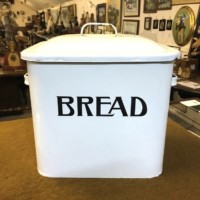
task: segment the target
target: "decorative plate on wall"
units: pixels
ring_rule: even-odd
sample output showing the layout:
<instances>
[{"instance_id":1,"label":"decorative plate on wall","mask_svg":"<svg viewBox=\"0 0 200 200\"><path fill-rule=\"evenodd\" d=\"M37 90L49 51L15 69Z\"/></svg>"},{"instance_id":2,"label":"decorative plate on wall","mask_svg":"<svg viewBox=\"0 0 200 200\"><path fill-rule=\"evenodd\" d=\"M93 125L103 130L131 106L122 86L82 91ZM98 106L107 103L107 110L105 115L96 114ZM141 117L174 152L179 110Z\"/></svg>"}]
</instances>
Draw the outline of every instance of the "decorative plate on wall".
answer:
<instances>
[{"instance_id":1,"label":"decorative plate on wall","mask_svg":"<svg viewBox=\"0 0 200 200\"><path fill-rule=\"evenodd\" d=\"M193 10L188 6L182 6L177 12L174 19L172 28L172 32L174 40L179 46L183 46L187 44L190 40L192 36L194 28L195 18L195 16Z\"/></svg>"}]
</instances>

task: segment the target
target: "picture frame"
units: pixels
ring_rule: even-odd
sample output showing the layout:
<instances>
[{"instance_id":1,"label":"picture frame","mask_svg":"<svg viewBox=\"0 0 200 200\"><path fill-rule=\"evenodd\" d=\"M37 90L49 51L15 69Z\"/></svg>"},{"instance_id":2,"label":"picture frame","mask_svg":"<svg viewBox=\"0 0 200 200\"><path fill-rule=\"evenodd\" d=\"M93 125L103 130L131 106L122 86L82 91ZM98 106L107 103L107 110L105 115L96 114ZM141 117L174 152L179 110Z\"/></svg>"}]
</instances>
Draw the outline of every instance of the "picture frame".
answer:
<instances>
[{"instance_id":1,"label":"picture frame","mask_svg":"<svg viewBox=\"0 0 200 200\"><path fill-rule=\"evenodd\" d=\"M169 19L168 19L166 23L166 30L172 30L172 24L173 20Z\"/></svg>"},{"instance_id":2,"label":"picture frame","mask_svg":"<svg viewBox=\"0 0 200 200\"><path fill-rule=\"evenodd\" d=\"M97 22L101 23L105 23L106 21L106 3L101 3L103 4L98 4L96 10L96 16Z\"/></svg>"},{"instance_id":3,"label":"picture frame","mask_svg":"<svg viewBox=\"0 0 200 200\"><path fill-rule=\"evenodd\" d=\"M67 27L69 26L70 22L70 21L74 21L74 19L77 15L77 8L76 4L72 4L72 5L62 7L61 10L60 18L63 23L64 26ZM59 14L59 10L58 9L57 14Z\"/></svg>"},{"instance_id":4,"label":"picture frame","mask_svg":"<svg viewBox=\"0 0 200 200\"><path fill-rule=\"evenodd\" d=\"M197 16L195 29L193 35L191 42L189 51L188 56L188 57L193 58L198 60L198 66L199 64L198 68L200 69L200 5L199 8Z\"/></svg>"},{"instance_id":5,"label":"picture frame","mask_svg":"<svg viewBox=\"0 0 200 200\"><path fill-rule=\"evenodd\" d=\"M168 46L176 49L180 51L181 50L180 46L168 45L166 46Z\"/></svg>"},{"instance_id":6,"label":"picture frame","mask_svg":"<svg viewBox=\"0 0 200 200\"><path fill-rule=\"evenodd\" d=\"M107 15L106 20L107 22L112 24L116 27L118 32L121 32L121 18L122 12L121 8L122 8L121 4L121 0L107 0L107 9L106 7L107 13L106 11Z\"/></svg>"},{"instance_id":7,"label":"picture frame","mask_svg":"<svg viewBox=\"0 0 200 200\"><path fill-rule=\"evenodd\" d=\"M68 7L68 19L69 21L73 21L75 17L76 15L77 17L77 8L76 4L72 4L66 7Z\"/></svg>"},{"instance_id":8,"label":"picture frame","mask_svg":"<svg viewBox=\"0 0 200 200\"><path fill-rule=\"evenodd\" d=\"M144 29L147 30L151 30L151 27L152 17L145 17L144 22Z\"/></svg>"},{"instance_id":9,"label":"picture frame","mask_svg":"<svg viewBox=\"0 0 200 200\"><path fill-rule=\"evenodd\" d=\"M195 15L192 9L188 6L182 6L177 12L174 18L172 26L172 32L173 38L176 44L180 46L184 46L185 45L189 42L192 37L192 35L194 28L195 19Z\"/></svg>"},{"instance_id":10,"label":"picture frame","mask_svg":"<svg viewBox=\"0 0 200 200\"><path fill-rule=\"evenodd\" d=\"M156 19L154 20L153 21L153 29L158 29L158 20Z\"/></svg>"},{"instance_id":11,"label":"picture frame","mask_svg":"<svg viewBox=\"0 0 200 200\"><path fill-rule=\"evenodd\" d=\"M159 23L159 31L165 31L166 19L161 19Z\"/></svg>"},{"instance_id":12,"label":"picture frame","mask_svg":"<svg viewBox=\"0 0 200 200\"><path fill-rule=\"evenodd\" d=\"M16 3L13 1L15 0L1 0L0 3L6 3L7 1L11 3L12 4Z\"/></svg>"},{"instance_id":13,"label":"picture frame","mask_svg":"<svg viewBox=\"0 0 200 200\"><path fill-rule=\"evenodd\" d=\"M61 14L60 18L61 16L61 21L62 21L64 26L67 27L69 26L68 13L68 7L66 6L64 7L62 7Z\"/></svg>"},{"instance_id":14,"label":"picture frame","mask_svg":"<svg viewBox=\"0 0 200 200\"><path fill-rule=\"evenodd\" d=\"M144 5L143 12L146 13L156 13L157 11L157 9L158 5L157 0L153 0L149 1L148 0L144 0Z\"/></svg>"},{"instance_id":15,"label":"picture frame","mask_svg":"<svg viewBox=\"0 0 200 200\"><path fill-rule=\"evenodd\" d=\"M124 17L136 17L140 16L140 0L123 0L123 5Z\"/></svg>"},{"instance_id":16,"label":"picture frame","mask_svg":"<svg viewBox=\"0 0 200 200\"><path fill-rule=\"evenodd\" d=\"M158 8L156 9L161 10L171 10L172 6L172 0L168 0L162 1L164 0L158 0Z\"/></svg>"},{"instance_id":17,"label":"picture frame","mask_svg":"<svg viewBox=\"0 0 200 200\"><path fill-rule=\"evenodd\" d=\"M56 24L59 16L59 8L55 8L57 9L51 9L50 14L51 12L51 19L54 24Z\"/></svg>"},{"instance_id":18,"label":"picture frame","mask_svg":"<svg viewBox=\"0 0 200 200\"><path fill-rule=\"evenodd\" d=\"M141 21L137 20L129 20L125 19L124 21L123 19L123 29L122 33L125 34L129 34L138 35L139 33L139 22Z\"/></svg>"},{"instance_id":19,"label":"picture frame","mask_svg":"<svg viewBox=\"0 0 200 200\"><path fill-rule=\"evenodd\" d=\"M186 0L188 1L182 0L172 0L172 5L178 5L191 4L195 4L200 3L200 0Z\"/></svg>"}]
</instances>

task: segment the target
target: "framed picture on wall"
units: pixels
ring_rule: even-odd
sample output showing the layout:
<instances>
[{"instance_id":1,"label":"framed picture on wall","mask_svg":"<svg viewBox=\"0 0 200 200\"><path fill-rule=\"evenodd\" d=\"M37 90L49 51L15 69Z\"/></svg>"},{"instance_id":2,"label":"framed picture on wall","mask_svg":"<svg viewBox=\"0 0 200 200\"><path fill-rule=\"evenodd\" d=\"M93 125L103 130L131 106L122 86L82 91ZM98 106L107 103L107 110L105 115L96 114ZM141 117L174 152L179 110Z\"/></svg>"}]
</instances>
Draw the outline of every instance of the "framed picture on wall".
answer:
<instances>
[{"instance_id":1,"label":"framed picture on wall","mask_svg":"<svg viewBox=\"0 0 200 200\"><path fill-rule=\"evenodd\" d=\"M154 20L153 21L153 29L158 29L158 20L156 19Z\"/></svg>"},{"instance_id":2,"label":"framed picture on wall","mask_svg":"<svg viewBox=\"0 0 200 200\"><path fill-rule=\"evenodd\" d=\"M173 38L176 44L182 46L186 45L190 40L191 40L194 29L195 17L195 15L192 9L188 6L182 6L177 12L174 18L172 25L172 32Z\"/></svg>"},{"instance_id":3,"label":"framed picture on wall","mask_svg":"<svg viewBox=\"0 0 200 200\"><path fill-rule=\"evenodd\" d=\"M200 3L200 0L186 0L188 1L184 0L172 0L172 5L177 5L190 4Z\"/></svg>"},{"instance_id":4,"label":"framed picture on wall","mask_svg":"<svg viewBox=\"0 0 200 200\"><path fill-rule=\"evenodd\" d=\"M152 17L145 17L144 22L144 29L147 30L151 30L151 27Z\"/></svg>"},{"instance_id":5,"label":"framed picture on wall","mask_svg":"<svg viewBox=\"0 0 200 200\"><path fill-rule=\"evenodd\" d=\"M172 30L172 20L170 19L168 20L167 21L166 26L166 30Z\"/></svg>"},{"instance_id":6,"label":"framed picture on wall","mask_svg":"<svg viewBox=\"0 0 200 200\"><path fill-rule=\"evenodd\" d=\"M107 20L106 20L107 22L112 24L116 27L119 32L121 31L121 0L107 0Z\"/></svg>"},{"instance_id":7,"label":"framed picture on wall","mask_svg":"<svg viewBox=\"0 0 200 200\"><path fill-rule=\"evenodd\" d=\"M200 68L200 7L199 5L198 17L197 15L196 25L193 35L193 37L191 41L189 53L189 57L194 58L198 60L199 70Z\"/></svg>"},{"instance_id":8,"label":"framed picture on wall","mask_svg":"<svg viewBox=\"0 0 200 200\"><path fill-rule=\"evenodd\" d=\"M159 26L159 31L165 31L166 19L162 19L161 21L160 19Z\"/></svg>"},{"instance_id":9,"label":"framed picture on wall","mask_svg":"<svg viewBox=\"0 0 200 200\"><path fill-rule=\"evenodd\" d=\"M158 10L170 10L172 6L172 0L168 0L162 1L164 0L158 0Z\"/></svg>"},{"instance_id":10,"label":"framed picture on wall","mask_svg":"<svg viewBox=\"0 0 200 200\"><path fill-rule=\"evenodd\" d=\"M68 7L66 6L67 7L62 7L61 14L60 18L61 16L61 20L64 26L67 27L69 26L68 13Z\"/></svg>"},{"instance_id":11,"label":"framed picture on wall","mask_svg":"<svg viewBox=\"0 0 200 200\"><path fill-rule=\"evenodd\" d=\"M123 20L123 34L131 34L138 35L139 31L139 20Z\"/></svg>"},{"instance_id":12,"label":"framed picture on wall","mask_svg":"<svg viewBox=\"0 0 200 200\"><path fill-rule=\"evenodd\" d=\"M150 0L144 0L144 5L143 12L146 13L153 13L157 12L158 0L154 0L148 1Z\"/></svg>"},{"instance_id":13,"label":"framed picture on wall","mask_svg":"<svg viewBox=\"0 0 200 200\"><path fill-rule=\"evenodd\" d=\"M54 24L56 24L58 20L59 16L59 10L61 9L57 8L55 9L51 9L50 14L51 12L51 19Z\"/></svg>"},{"instance_id":14,"label":"framed picture on wall","mask_svg":"<svg viewBox=\"0 0 200 200\"><path fill-rule=\"evenodd\" d=\"M61 8L60 18L63 23L64 26L67 27L69 26L71 20L72 23L77 15L77 13L76 4L73 4L69 6L65 6ZM52 16L54 21L55 21L54 18L58 17L59 17L59 15L60 9L56 9L58 10L53 11L54 16L55 15L54 17ZM52 9L51 11L51 16L52 14Z\"/></svg>"},{"instance_id":15,"label":"framed picture on wall","mask_svg":"<svg viewBox=\"0 0 200 200\"><path fill-rule=\"evenodd\" d=\"M68 8L68 18L69 22L72 21L74 21L75 16L77 16L77 9L76 4L74 4L67 6Z\"/></svg>"},{"instance_id":16,"label":"framed picture on wall","mask_svg":"<svg viewBox=\"0 0 200 200\"><path fill-rule=\"evenodd\" d=\"M124 16L125 17L135 17L140 16L140 0L123 0Z\"/></svg>"},{"instance_id":17,"label":"framed picture on wall","mask_svg":"<svg viewBox=\"0 0 200 200\"><path fill-rule=\"evenodd\" d=\"M97 7L96 11L97 17L96 15L97 19L97 22L105 23L106 21L106 3L102 3L104 4L98 4Z\"/></svg>"},{"instance_id":18,"label":"framed picture on wall","mask_svg":"<svg viewBox=\"0 0 200 200\"><path fill-rule=\"evenodd\" d=\"M0 0L0 2L4 3L5 2L11 2L9 3L14 4L14 0Z\"/></svg>"}]
</instances>

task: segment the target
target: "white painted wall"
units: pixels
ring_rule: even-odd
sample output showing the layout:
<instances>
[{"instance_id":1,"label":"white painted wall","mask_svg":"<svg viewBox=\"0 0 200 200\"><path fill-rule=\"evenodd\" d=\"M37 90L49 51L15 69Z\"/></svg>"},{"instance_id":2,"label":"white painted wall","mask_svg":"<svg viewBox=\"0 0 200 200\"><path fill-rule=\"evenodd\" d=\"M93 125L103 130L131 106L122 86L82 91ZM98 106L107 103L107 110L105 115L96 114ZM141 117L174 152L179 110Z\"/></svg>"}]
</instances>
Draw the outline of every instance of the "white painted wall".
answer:
<instances>
[{"instance_id":1,"label":"white painted wall","mask_svg":"<svg viewBox=\"0 0 200 200\"><path fill-rule=\"evenodd\" d=\"M136 18L140 20L140 31L138 32L142 33L144 30L144 18L147 17L152 17L152 19L159 19L157 20L164 19L171 19L173 20L177 12L181 7L186 5L182 5L172 6L172 10L165 10L159 11L156 13L143 13L143 8L144 4L142 3L145 1L141 0L140 17L138 18ZM167 30L165 31L160 31L157 29L152 29L151 32L157 34L157 36L158 42L163 44L177 46L177 45L174 41L172 34L172 31ZM199 4L187 4L188 7L189 6L190 6L194 12L195 16L195 20L198 12ZM188 44L180 48L184 55L184 53L189 51L190 43L190 41Z\"/></svg>"},{"instance_id":2,"label":"white painted wall","mask_svg":"<svg viewBox=\"0 0 200 200\"><path fill-rule=\"evenodd\" d=\"M164 19L162 18L169 19L174 19L174 17L176 13L183 5L174 6L173 5L171 10L165 10L159 11L156 13L143 13L144 0L141 0L140 11L140 15L139 17L135 17L127 18L125 19L135 19L140 20L140 25L139 34L143 33L144 29L144 18L147 17L152 17L152 19ZM77 5L77 9L78 19L80 21L82 14L88 11L90 15L92 13L96 13L96 11L95 7L90 7L89 0L73 0L66 3L62 4L63 6L68 5L75 4ZM153 29L149 31L157 35L157 40L158 42L163 44L177 46L174 41L173 39L172 32L170 31L160 31L157 29ZM19 0L15 0L15 5L13 6L13 10L25 10L26 16L31 15L36 13L33 10L29 9L23 5L20 4ZM193 10L195 14L195 18L197 16L198 8L199 8L199 4L189 4L186 6L190 6ZM190 41L189 43L182 47L181 46L181 50L184 54L185 51L187 53L189 51ZM91 0L95 5L103 3L106 3L106 0ZM18 23L23 24L22 20L19 15L17 21Z\"/></svg>"}]
</instances>

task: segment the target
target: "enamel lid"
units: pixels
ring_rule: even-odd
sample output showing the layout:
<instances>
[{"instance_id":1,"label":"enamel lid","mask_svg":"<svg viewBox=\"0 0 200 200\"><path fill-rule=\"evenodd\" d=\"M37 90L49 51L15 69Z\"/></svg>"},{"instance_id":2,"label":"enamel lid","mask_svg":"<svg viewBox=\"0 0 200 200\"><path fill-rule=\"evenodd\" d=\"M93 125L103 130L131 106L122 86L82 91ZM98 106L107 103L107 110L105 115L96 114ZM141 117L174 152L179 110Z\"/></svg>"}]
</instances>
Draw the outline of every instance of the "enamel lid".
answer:
<instances>
[{"instance_id":1,"label":"enamel lid","mask_svg":"<svg viewBox=\"0 0 200 200\"><path fill-rule=\"evenodd\" d=\"M47 41L41 42L26 49L21 52L21 58L28 61L39 62L80 62L84 62L91 63L98 62L102 63L109 62L115 63L120 62L165 62L172 61L180 57L180 52L175 49L155 42L149 39L136 35L114 34L69 34L55 37Z\"/></svg>"}]
</instances>

